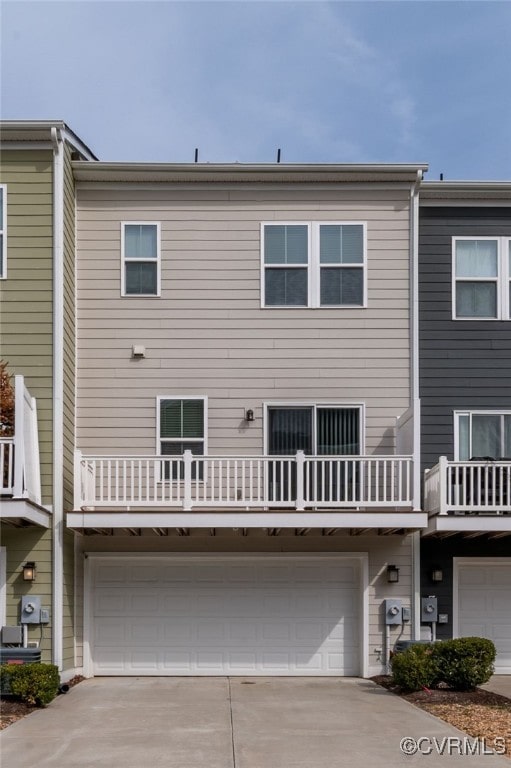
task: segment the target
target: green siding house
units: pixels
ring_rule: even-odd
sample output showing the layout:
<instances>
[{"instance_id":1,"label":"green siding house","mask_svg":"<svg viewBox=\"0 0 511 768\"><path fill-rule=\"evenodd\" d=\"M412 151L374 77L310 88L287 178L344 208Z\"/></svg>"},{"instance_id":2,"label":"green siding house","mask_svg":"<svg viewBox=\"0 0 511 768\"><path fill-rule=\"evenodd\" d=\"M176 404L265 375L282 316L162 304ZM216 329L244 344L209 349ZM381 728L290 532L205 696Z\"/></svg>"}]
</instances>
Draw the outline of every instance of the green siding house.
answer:
<instances>
[{"instance_id":1,"label":"green siding house","mask_svg":"<svg viewBox=\"0 0 511 768\"><path fill-rule=\"evenodd\" d=\"M71 159L94 160L94 155L63 121L1 121L0 130L0 355L10 375L15 397L14 429L2 428L0 446L1 541L0 546L0 627L19 625L22 596L40 596L41 606L49 611L49 623L27 625L24 643L40 645L43 661L54 661L66 676L72 673L74 665L73 537L63 529L64 500L72 498L72 457L74 441L74 219L75 200ZM36 577L32 582L24 577L23 566L27 563L36 563Z\"/></svg>"}]
</instances>

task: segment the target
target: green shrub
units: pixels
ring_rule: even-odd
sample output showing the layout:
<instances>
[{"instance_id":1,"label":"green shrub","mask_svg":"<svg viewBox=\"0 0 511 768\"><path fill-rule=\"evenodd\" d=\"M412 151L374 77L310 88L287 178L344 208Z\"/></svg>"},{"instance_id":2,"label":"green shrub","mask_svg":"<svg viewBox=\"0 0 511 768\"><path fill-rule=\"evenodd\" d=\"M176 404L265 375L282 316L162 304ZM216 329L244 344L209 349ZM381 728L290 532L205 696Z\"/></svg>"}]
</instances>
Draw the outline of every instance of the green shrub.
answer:
<instances>
[{"instance_id":1,"label":"green shrub","mask_svg":"<svg viewBox=\"0 0 511 768\"><path fill-rule=\"evenodd\" d=\"M54 699L58 692L60 681L58 669L55 665L39 663L1 665L0 670L0 686L2 691L8 691L28 704L44 707Z\"/></svg>"},{"instance_id":2,"label":"green shrub","mask_svg":"<svg viewBox=\"0 0 511 768\"><path fill-rule=\"evenodd\" d=\"M433 687L438 681L438 673L437 666L433 658L432 649L432 644L417 644L411 646L403 652L398 653L393 656L391 661L393 682L405 691L417 691L424 687Z\"/></svg>"},{"instance_id":3,"label":"green shrub","mask_svg":"<svg viewBox=\"0 0 511 768\"><path fill-rule=\"evenodd\" d=\"M445 641L435 644L432 653L433 658L438 670L439 678L453 689L461 691L471 690L488 681L493 673L496 653L495 647L492 641L484 638L476 637L465 637Z\"/></svg>"}]
</instances>

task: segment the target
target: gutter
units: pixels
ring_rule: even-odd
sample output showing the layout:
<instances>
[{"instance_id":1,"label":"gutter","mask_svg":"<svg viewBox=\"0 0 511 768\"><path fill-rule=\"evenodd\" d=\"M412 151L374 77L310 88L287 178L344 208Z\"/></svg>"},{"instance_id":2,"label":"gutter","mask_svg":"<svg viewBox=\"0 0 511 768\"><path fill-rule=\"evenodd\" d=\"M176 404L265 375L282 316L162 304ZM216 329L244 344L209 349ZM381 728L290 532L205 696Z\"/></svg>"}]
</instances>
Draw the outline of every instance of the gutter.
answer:
<instances>
[{"instance_id":1,"label":"gutter","mask_svg":"<svg viewBox=\"0 0 511 768\"><path fill-rule=\"evenodd\" d=\"M52 574L53 578L52 647L53 662L61 671L63 662L63 537L64 533L63 514L63 421L64 367L63 352L64 300L63 296L64 282L64 234L63 230L64 190L64 150L62 130L52 126L51 133L54 154L53 159L53 385L53 563Z\"/></svg>"}]
</instances>

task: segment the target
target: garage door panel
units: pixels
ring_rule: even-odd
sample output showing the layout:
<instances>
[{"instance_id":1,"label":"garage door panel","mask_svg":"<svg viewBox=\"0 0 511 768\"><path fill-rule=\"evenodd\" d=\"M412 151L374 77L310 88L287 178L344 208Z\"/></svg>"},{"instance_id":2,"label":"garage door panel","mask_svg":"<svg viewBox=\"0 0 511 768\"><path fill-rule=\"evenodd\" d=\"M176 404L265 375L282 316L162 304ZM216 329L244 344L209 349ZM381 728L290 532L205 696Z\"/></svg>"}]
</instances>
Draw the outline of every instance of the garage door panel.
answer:
<instances>
[{"instance_id":1,"label":"garage door panel","mask_svg":"<svg viewBox=\"0 0 511 768\"><path fill-rule=\"evenodd\" d=\"M488 638L495 643L497 654L495 669L497 673L506 674L511 673L511 623L509 619L511 615L511 565L490 563L470 564L459 565L458 574L458 635L463 636L479 636Z\"/></svg>"},{"instance_id":2,"label":"garage door panel","mask_svg":"<svg viewBox=\"0 0 511 768\"><path fill-rule=\"evenodd\" d=\"M276 563L263 558L243 565L220 561L206 565L194 563L139 563L137 567L116 567L115 574L124 573L127 582L112 581L114 571L103 564L95 572L93 652L95 674L355 674L359 672L358 616L359 572L355 562L346 564L314 558L307 562Z\"/></svg>"}]
</instances>

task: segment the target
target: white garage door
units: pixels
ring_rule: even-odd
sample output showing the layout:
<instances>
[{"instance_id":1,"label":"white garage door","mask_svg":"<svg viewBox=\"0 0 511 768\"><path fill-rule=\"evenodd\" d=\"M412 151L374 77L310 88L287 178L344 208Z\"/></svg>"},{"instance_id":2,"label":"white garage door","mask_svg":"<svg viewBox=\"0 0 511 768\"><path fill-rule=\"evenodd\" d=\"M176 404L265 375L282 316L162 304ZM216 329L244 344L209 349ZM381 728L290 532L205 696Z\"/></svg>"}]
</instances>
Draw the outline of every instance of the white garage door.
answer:
<instances>
[{"instance_id":1,"label":"white garage door","mask_svg":"<svg viewBox=\"0 0 511 768\"><path fill-rule=\"evenodd\" d=\"M255 557L208 559L203 557L157 557L101 559L93 563L91 593L93 620L91 635L93 674L100 675L354 675L361 674L358 631L360 594L358 561L353 559L306 557Z\"/></svg>"},{"instance_id":2,"label":"white garage door","mask_svg":"<svg viewBox=\"0 0 511 768\"><path fill-rule=\"evenodd\" d=\"M495 644L497 651L497 658L495 668L496 673L511 675L511 563L487 564L483 563L459 564L458 569L458 636L479 636L491 639Z\"/></svg>"}]
</instances>

